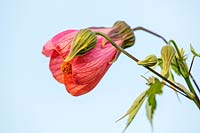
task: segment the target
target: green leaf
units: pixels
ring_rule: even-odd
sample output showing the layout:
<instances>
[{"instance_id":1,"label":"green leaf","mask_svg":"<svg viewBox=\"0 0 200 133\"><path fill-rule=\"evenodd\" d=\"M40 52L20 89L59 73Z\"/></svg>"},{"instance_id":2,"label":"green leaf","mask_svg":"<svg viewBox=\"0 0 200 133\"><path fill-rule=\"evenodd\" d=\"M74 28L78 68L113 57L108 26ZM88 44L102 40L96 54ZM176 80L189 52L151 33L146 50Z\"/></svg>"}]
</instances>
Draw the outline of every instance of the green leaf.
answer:
<instances>
[{"instance_id":1,"label":"green leaf","mask_svg":"<svg viewBox=\"0 0 200 133\"><path fill-rule=\"evenodd\" d=\"M199 57L200 57L200 53L199 55L192 46L190 43L190 49L193 55Z\"/></svg>"},{"instance_id":2,"label":"green leaf","mask_svg":"<svg viewBox=\"0 0 200 133\"><path fill-rule=\"evenodd\" d=\"M148 98L148 105L146 105L148 119L152 122L153 115L156 108L156 94L162 94L162 89L163 85L162 82L158 81L160 80L154 77L150 77L149 79L144 78L148 81L147 85L150 86L149 89L140 94L135 100L132 105L127 112L127 113L120 118L115 122L117 122L122 119L128 116L128 118L125 129L123 130L125 131L131 123L135 117L140 108L144 102L147 96Z\"/></svg>"},{"instance_id":3,"label":"green leaf","mask_svg":"<svg viewBox=\"0 0 200 133\"><path fill-rule=\"evenodd\" d=\"M163 85L162 82L158 81L160 80L154 77L150 77L148 80L148 84L150 85L150 87L147 91L148 96L149 95L156 94L162 94L162 89ZM150 84L149 82L150 80L151 82Z\"/></svg>"},{"instance_id":4,"label":"green leaf","mask_svg":"<svg viewBox=\"0 0 200 133\"><path fill-rule=\"evenodd\" d=\"M146 111L147 117L151 125L153 125L152 122L154 113L156 109L157 104L156 103L156 95L158 94L162 94L162 89L163 85L162 82L158 81L160 80L154 77L150 77L148 80L148 82L151 81L151 83L149 83L150 88L148 89L147 94L148 99L146 103Z\"/></svg>"},{"instance_id":5,"label":"green leaf","mask_svg":"<svg viewBox=\"0 0 200 133\"><path fill-rule=\"evenodd\" d=\"M157 105L156 100L156 96L154 95L150 95L148 98L147 102L146 103L146 111L147 117L151 124L152 125L153 116Z\"/></svg>"},{"instance_id":6,"label":"green leaf","mask_svg":"<svg viewBox=\"0 0 200 133\"><path fill-rule=\"evenodd\" d=\"M124 130L125 131L128 127L135 117L141 106L145 100L147 95L147 91L145 91L139 95L135 100L132 105L127 112L127 113L120 118L115 122L117 122L127 116L128 116L128 118L126 126Z\"/></svg>"}]
</instances>

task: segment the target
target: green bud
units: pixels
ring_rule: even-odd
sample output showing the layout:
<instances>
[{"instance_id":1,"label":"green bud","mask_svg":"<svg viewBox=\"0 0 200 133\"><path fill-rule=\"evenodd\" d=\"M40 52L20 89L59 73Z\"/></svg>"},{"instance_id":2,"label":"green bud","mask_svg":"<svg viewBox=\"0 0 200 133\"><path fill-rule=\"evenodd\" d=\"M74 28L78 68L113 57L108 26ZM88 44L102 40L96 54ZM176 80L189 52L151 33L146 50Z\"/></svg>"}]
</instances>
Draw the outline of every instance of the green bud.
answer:
<instances>
[{"instance_id":1,"label":"green bud","mask_svg":"<svg viewBox=\"0 0 200 133\"><path fill-rule=\"evenodd\" d=\"M179 48L180 57L177 52L175 56L177 58L174 58L172 62L173 64L173 68L179 76L180 74L185 78L189 76L189 70L186 62L187 56L186 56L183 48L181 48L180 50Z\"/></svg>"},{"instance_id":2,"label":"green bud","mask_svg":"<svg viewBox=\"0 0 200 133\"><path fill-rule=\"evenodd\" d=\"M199 57L200 57L200 53L199 55L192 46L193 45L190 45L190 49L193 55Z\"/></svg>"},{"instance_id":3,"label":"green bud","mask_svg":"<svg viewBox=\"0 0 200 133\"><path fill-rule=\"evenodd\" d=\"M146 66L151 67L157 64L157 57L154 55L150 55L148 56L143 60L137 62L138 65Z\"/></svg>"},{"instance_id":4,"label":"green bud","mask_svg":"<svg viewBox=\"0 0 200 133\"><path fill-rule=\"evenodd\" d=\"M79 31L74 38L72 44L70 52L68 56L65 60L65 62L69 62L71 59L78 55L82 55L82 54L86 53L95 47L97 42L97 38L95 33L88 29L83 29Z\"/></svg>"},{"instance_id":5,"label":"green bud","mask_svg":"<svg viewBox=\"0 0 200 133\"><path fill-rule=\"evenodd\" d=\"M179 61L178 63L180 70L181 73L184 78L189 77L189 72L188 67L185 61L181 61L183 62Z\"/></svg>"},{"instance_id":6,"label":"green bud","mask_svg":"<svg viewBox=\"0 0 200 133\"><path fill-rule=\"evenodd\" d=\"M115 38L119 39L119 38L123 39L123 42L122 46L123 48L127 48L133 46L135 42L135 36L133 31L129 25L124 21L118 21L114 23L113 28L114 28L109 34L110 38L113 40L117 39Z\"/></svg>"},{"instance_id":7,"label":"green bud","mask_svg":"<svg viewBox=\"0 0 200 133\"><path fill-rule=\"evenodd\" d=\"M162 47L161 52L161 57L163 62L162 67L162 74L163 76L167 76L168 74L171 63L176 53L175 49L170 45L166 45Z\"/></svg>"}]
</instances>

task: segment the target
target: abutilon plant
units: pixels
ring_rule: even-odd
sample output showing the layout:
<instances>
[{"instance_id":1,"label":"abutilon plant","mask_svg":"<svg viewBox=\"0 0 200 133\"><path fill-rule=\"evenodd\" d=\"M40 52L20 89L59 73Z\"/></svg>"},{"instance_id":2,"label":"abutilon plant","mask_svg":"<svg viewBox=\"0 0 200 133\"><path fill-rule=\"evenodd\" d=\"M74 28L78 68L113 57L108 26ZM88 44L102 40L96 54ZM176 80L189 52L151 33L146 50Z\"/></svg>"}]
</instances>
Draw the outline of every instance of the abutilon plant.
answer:
<instances>
[{"instance_id":1,"label":"abutilon plant","mask_svg":"<svg viewBox=\"0 0 200 133\"><path fill-rule=\"evenodd\" d=\"M164 86L168 87L178 94L183 96L194 102L196 106L200 109L200 101L197 92L200 94L200 89L195 79L191 73L192 68L195 58L200 56L190 44L191 53L194 54L189 68L186 61L187 59L184 50L179 48L175 41L171 40L167 41L164 37L143 27L131 28L125 21L118 21L111 27L91 27L79 30L67 30L57 34L44 45L42 51L45 56L50 57L49 67L53 76L58 82L63 84L69 93L74 96L79 96L90 92L99 82L113 63L117 60L117 59L121 52L134 61L139 65L144 67L153 74L151 77L144 77L148 88L137 97L127 112L118 121L127 116L128 118L126 126L124 130L128 127L136 115L143 103L146 101L146 111L147 117L152 125L153 116L157 105L156 96L162 94ZM134 32L140 30L151 34L163 40L165 44L161 49L161 53L160 57L155 54L146 55L145 59L139 60L134 56L126 51L125 49L135 45L135 36ZM187 87L176 81L174 75L182 77L187 85ZM155 67L160 67L161 71L160 72L156 71Z\"/></svg>"},{"instance_id":2,"label":"abutilon plant","mask_svg":"<svg viewBox=\"0 0 200 133\"><path fill-rule=\"evenodd\" d=\"M67 90L71 95L76 96L82 95L92 90L98 83L112 64L116 60L120 53L115 47L113 47L111 43L99 34L104 34L113 40L116 45L120 47L125 48L129 47L133 45L135 40L134 35L132 30L126 23L122 21L118 21L110 28L100 28L96 27L88 28L80 30L68 30L60 33L55 36L49 41L45 44L43 48L42 53L48 57L50 57L50 62L49 66L53 76L57 81L64 84Z\"/></svg>"}]
</instances>

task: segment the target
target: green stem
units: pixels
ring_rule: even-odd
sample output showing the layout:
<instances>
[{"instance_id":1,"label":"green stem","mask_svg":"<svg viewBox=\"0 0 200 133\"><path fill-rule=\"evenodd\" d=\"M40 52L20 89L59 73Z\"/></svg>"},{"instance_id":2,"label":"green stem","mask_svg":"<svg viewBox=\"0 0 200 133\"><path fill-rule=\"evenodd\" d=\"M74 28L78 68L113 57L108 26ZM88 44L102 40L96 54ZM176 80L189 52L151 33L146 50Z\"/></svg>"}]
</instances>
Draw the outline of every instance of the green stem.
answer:
<instances>
[{"instance_id":1,"label":"green stem","mask_svg":"<svg viewBox=\"0 0 200 133\"><path fill-rule=\"evenodd\" d=\"M181 55L178 47L176 43L174 42L176 41L170 40L169 43L172 43L174 46L177 52L179 57L181 60L182 61Z\"/></svg>"},{"instance_id":2,"label":"green stem","mask_svg":"<svg viewBox=\"0 0 200 133\"><path fill-rule=\"evenodd\" d=\"M200 101L197 94L196 95L195 89L194 89L189 77L190 76L184 77L183 75L182 73L182 75L185 80L185 81L187 84L191 92L194 94L195 98L193 100L200 110ZM172 40L170 40L169 43L172 43L174 46L178 54L180 60L183 62L183 60L180 53L179 49L176 43ZM200 92L199 88L196 82L193 77L190 73L192 65L194 61L194 56L190 67L189 74L198 90Z\"/></svg>"},{"instance_id":3,"label":"green stem","mask_svg":"<svg viewBox=\"0 0 200 133\"><path fill-rule=\"evenodd\" d=\"M200 110L200 101L195 91L189 78L188 76L186 79L185 77L185 80L191 92L194 94L195 98L193 100Z\"/></svg>"},{"instance_id":4,"label":"green stem","mask_svg":"<svg viewBox=\"0 0 200 133\"><path fill-rule=\"evenodd\" d=\"M121 52L123 53L130 58L136 62L140 61L139 60L130 54L121 47L116 44L115 43L114 41L105 34L101 32L95 32L96 35L99 35L103 37L107 40L117 49Z\"/></svg>"},{"instance_id":5,"label":"green stem","mask_svg":"<svg viewBox=\"0 0 200 133\"><path fill-rule=\"evenodd\" d=\"M95 32L96 35L99 35L103 37L107 40L118 50L130 58L136 62L140 61L122 48L116 44L115 43L114 41L105 34L101 32ZM171 85L177 89L172 88L174 89L173 90L177 91L178 93L190 99L182 90L182 89L169 80L167 79L163 76L151 68L146 66L144 66L144 67L159 77Z\"/></svg>"}]
</instances>

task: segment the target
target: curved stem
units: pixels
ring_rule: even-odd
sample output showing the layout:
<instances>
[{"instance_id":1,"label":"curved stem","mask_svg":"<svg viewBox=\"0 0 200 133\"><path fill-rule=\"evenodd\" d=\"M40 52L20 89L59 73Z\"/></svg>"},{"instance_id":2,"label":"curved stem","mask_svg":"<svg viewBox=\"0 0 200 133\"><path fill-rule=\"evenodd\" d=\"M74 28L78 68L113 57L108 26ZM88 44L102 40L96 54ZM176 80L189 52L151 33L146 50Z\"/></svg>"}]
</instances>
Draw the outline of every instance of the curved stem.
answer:
<instances>
[{"instance_id":1,"label":"curved stem","mask_svg":"<svg viewBox=\"0 0 200 133\"><path fill-rule=\"evenodd\" d=\"M99 35L103 37L107 40L117 49L121 52L123 53L130 58L136 62L140 61L139 60L130 54L121 47L114 43L116 42L112 41L112 39L110 38L105 34L101 32L95 32L96 35Z\"/></svg>"},{"instance_id":2,"label":"curved stem","mask_svg":"<svg viewBox=\"0 0 200 133\"><path fill-rule=\"evenodd\" d=\"M114 43L116 42L112 41L113 40L109 38L106 34L99 32L95 32L96 35L99 35L103 37L107 40L118 50L130 58L136 62L140 61L135 57L126 51L122 48L116 44ZM163 76L151 68L146 66L144 66L144 67L159 77L171 85L177 89L172 88L174 89L173 90L177 91L178 93L190 99L181 89L181 88L174 84L174 83L167 79Z\"/></svg>"},{"instance_id":3,"label":"curved stem","mask_svg":"<svg viewBox=\"0 0 200 133\"><path fill-rule=\"evenodd\" d=\"M177 45L175 42L176 41L170 40L169 43L172 43L174 46L176 50L176 52L177 52L180 59L182 62L182 59L181 54Z\"/></svg>"},{"instance_id":4,"label":"curved stem","mask_svg":"<svg viewBox=\"0 0 200 133\"><path fill-rule=\"evenodd\" d=\"M158 34L154 32L143 27L135 27L134 29L133 27L133 31L141 30L151 34L159 38L161 38L167 45L168 42L165 38Z\"/></svg>"}]
</instances>

